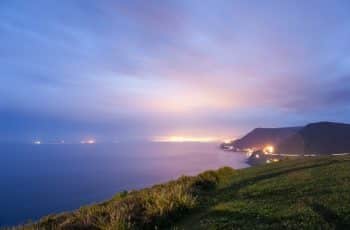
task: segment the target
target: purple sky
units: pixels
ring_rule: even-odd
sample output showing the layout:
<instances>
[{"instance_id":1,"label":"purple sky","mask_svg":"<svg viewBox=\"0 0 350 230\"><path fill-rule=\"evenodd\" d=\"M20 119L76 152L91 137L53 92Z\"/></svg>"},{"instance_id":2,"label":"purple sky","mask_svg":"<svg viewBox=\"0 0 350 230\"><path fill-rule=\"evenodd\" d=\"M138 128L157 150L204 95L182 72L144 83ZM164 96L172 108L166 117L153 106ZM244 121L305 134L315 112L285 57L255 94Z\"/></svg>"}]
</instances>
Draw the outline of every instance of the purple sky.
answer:
<instances>
[{"instance_id":1,"label":"purple sky","mask_svg":"<svg viewBox=\"0 0 350 230\"><path fill-rule=\"evenodd\" d=\"M140 1L38 0L34 2L25 0L1 0L0 6L0 136L2 141L30 141L34 139L53 140L65 139L78 140L90 137L100 140L129 140L171 135L228 137L238 136L255 127L270 127L299 125L322 120L350 122L350 2L330 0L301 1L198 1Z\"/></svg>"}]
</instances>

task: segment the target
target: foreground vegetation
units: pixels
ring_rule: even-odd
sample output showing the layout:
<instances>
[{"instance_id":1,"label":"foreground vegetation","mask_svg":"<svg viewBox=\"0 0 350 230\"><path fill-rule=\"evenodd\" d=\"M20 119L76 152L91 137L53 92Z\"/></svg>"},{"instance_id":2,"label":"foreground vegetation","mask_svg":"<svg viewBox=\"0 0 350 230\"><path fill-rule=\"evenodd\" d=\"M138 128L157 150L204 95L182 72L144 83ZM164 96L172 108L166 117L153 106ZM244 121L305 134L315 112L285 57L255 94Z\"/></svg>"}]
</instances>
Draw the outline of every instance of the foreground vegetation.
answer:
<instances>
[{"instance_id":1,"label":"foreground vegetation","mask_svg":"<svg viewBox=\"0 0 350 230\"><path fill-rule=\"evenodd\" d=\"M99 204L82 208L74 212L48 216L33 225L18 227L26 229L183 229L325 229L350 229L350 157L346 156L305 158L280 162L267 165L240 170L235 170L226 167L215 171L208 171L195 177L182 177L175 181L145 189L137 191L121 193L109 201Z\"/></svg>"}]
</instances>

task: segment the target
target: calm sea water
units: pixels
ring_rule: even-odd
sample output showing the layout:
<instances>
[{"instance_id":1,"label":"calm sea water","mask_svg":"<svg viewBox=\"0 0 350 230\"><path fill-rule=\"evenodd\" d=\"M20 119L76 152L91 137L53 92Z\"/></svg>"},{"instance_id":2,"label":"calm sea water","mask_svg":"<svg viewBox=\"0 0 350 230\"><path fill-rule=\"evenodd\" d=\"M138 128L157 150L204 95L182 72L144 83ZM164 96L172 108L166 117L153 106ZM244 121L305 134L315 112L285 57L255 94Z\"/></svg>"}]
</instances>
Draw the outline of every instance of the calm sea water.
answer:
<instances>
[{"instance_id":1,"label":"calm sea water","mask_svg":"<svg viewBox=\"0 0 350 230\"><path fill-rule=\"evenodd\" d=\"M81 206L105 200L110 198L119 191L140 188L174 179L182 175L193 175L205 170L226 166L237 168L249 167L245 162L246 158L244 154L220 151L216 144L192 143L130 143L127 144L64 145L0 145L0 226L23 223L29 220L35 220L45 215L75 209Z\"/></svg>"}]
</instances>

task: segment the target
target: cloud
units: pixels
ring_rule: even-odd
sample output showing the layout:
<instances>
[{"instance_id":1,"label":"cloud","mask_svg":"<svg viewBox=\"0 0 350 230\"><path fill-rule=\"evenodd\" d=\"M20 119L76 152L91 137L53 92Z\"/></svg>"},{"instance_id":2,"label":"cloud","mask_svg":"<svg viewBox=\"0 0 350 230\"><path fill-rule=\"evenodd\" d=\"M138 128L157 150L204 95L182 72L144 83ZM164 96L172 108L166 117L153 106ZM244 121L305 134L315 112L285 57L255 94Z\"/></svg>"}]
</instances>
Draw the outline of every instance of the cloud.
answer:
<instances>
[{"instance_id":1,"label":"cloud","mask_svg":"<svg viewBox=\"0 0 350 230\"><path fill-rule=\"evenodd\" d=\"M108 133L109 127L127 131L128 135L155 135L151 132L170 132L174 129L190 130L210 130L227 133L230 127L240 127L238 132L260 125L294 124L314 119L335 118L331 111L342 111L347 114L349 92L348 77L350 72L349 59L350 18L347 10L349 6L347 1L327 2L316 1L291 3L276 1L247 3L243 1L232 2L222 1L99 1L39 1L35 4L21 1L2 1L0 9L0 77L0 109L17 111L18 118L22 113L51 120L58 125L62 121L90 124L103 123L95 132ZM315 3L319 7L317 12L313 10Z\"/></svg>"}]
</instances>

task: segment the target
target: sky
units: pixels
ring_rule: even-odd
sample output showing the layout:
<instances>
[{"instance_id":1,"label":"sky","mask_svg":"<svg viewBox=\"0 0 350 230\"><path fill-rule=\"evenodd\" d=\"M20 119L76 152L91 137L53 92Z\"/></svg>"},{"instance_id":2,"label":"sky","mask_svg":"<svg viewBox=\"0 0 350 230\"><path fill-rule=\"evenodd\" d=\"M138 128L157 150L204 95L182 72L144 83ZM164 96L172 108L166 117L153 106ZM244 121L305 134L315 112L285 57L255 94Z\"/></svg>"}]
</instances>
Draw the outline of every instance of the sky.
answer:
<instances>
[{"instance_id":1,"label":"sky","mask_svg":"<svg viewBox=\"0 0 350 230\"><path fill-rule=\"evenodd\" d=\"M0 0L0 141L12 141L30 142L36 139L51 141L60 140L77 140L92 138L100 141L145 140L170 136L207 137L227 138L238 137L255 127L299 126L310 122L327 121L350 122L350 2L331 0L259 1L181 0L167 1L103 0L99 1L87 0Z\"/></svg>"}]
</instances>

